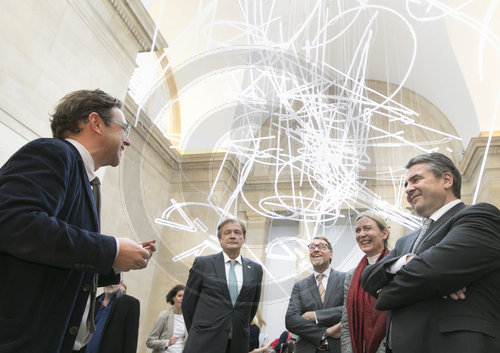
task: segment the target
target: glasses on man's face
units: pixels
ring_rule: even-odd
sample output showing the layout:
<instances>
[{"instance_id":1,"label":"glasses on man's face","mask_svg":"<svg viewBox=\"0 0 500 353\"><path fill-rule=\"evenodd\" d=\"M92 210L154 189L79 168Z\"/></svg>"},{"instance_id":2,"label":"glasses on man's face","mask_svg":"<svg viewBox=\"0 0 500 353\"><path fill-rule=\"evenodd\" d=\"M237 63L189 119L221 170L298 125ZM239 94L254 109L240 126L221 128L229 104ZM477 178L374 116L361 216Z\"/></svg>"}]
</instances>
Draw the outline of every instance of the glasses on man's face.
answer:
<instances>
[{"instance_id":1,"label":"glasses on man's face","mask_svg":"<svg viewBox=\"0 0 500 353\"><path fill-rule=\"evenodd\" d=\"M319 250L324 250L329 248L327 244L323 243L319 243L315 244L312 243L308 245L309 250L315 250L317 248Z\"/></svg>"},{"instance_id":2,"label":"glasses on man's face","mask_svg":"<svg viewBox=\"0 0 500 353\"><path fill-rule=\"evenodd\" d=\"M125 123L120 121L108 118L101 117L101 119L121 125L124 131L125 135L125 139L127 139L131 128L131 126L129 123Z\"/></svg>"}]
</instances>

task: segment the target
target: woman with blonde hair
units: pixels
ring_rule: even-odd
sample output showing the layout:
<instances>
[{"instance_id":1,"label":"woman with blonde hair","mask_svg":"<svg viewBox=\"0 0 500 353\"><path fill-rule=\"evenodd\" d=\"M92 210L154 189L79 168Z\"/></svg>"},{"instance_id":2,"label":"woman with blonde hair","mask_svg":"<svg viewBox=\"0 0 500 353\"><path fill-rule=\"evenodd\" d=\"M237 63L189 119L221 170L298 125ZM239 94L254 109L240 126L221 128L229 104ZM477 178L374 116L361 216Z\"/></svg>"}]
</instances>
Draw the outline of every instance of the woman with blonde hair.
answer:
<instances>
[{"instance_id":1,"label":"woman with blonde hair","mask_svg":"<svg viewBox=\"0 0 500 353\"><path fill-rule=\"evenodd\" d=\"M272 349L268 346L270 345L264 344L260 348L260 330L265 326L267 326L267 324L263 318L261 308L259 308L255 316L250 324L249 341L249 352L252 353L268 352Z\"/></svg>"},{"instance_id":2,"label":"woman with blonde hair","mask_svg":"<svg viewBox=\"0 0 500 353\"><path fill-rule=\"evenodd\" d=\"M388 254L387 240L389 236L389 229L383 217L377 214L366 212L359 215L356 220L355 235L358 245L365 255L360 261L355 269L346 273L344 288L344 309L341 322L341 353L385 353L386 312L382 312L375 309L376 299L363 290L360 281L363 270L369 265L379 261Z\"/></svg>"}]
</instances>

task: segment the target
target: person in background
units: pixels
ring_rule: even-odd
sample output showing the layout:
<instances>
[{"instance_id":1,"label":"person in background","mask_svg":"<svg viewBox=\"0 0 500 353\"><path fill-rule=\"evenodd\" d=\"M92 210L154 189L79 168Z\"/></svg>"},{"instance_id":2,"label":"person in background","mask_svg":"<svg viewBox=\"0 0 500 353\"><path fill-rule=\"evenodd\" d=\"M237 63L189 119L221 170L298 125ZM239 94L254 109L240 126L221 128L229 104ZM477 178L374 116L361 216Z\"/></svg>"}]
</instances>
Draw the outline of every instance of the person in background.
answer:
<instances>
[{"instance_id":1,"label":"person in background","mask_svg":"<svg viewBox=\"0 0 500 353\"><path fill-rule=\"evenodd\" d=\"M270 343L269 347L272 349L270 352L275 353L290 353L294 352L294 342L288 330L284 330L280 335L280 336Z\"/></svg>"},{"instance_id":2,"label":"person in background","mask_svg":"<svg viewBox=\"0 0 500 353\"><path fill-rule=\"evenodd\" d=\"M161 312L155 322L146 342L146 347L153 349L153 353L180 353L183 351L184 343L187 338L187 333L182 312L182 302L185 286L181 284L178 284L169 291L166 296L166 301L173 306L169 309Z\"/></svg>"},{"instance_id":3,"label":"person in background","mask_svg":"<svg viewBox=\"0 0 500 353\"><path fill-rule=\"evenodd\" d=\"M262 317L262 313L260 309L259 309L256 314L250 325L249 344L249 352L252 353L268 352L271 350L270 346L266 344L268 342L263 342L262 347L260 343L261 331L262 327L268 325Z\"/></svg>"},{"instance_id":4,"label":"person in background","mask_svg":"<svg viewBox=\"0 0 500 353\"><path fill-rule=\"evenodd\" d=\"M359 215L356 220L355 231L356 242L365 255L360 261L356 268L346 273L346 277L344 285L344 308L341 323L341 353L385 353L386 312L375 310L376 299L364 291L360 282L361 275L366 267L379 261L388 254L387 242L389 235L389 228L384 220L380 215L367 212Z\"/></svg>"},{"instance_id":5,"label":"person in background","mask_svg":"<svg viewBox=\"0 0 500 353\"><path fill-rule=\"evenodd\" d=\"M345 273L334 270L331 266L333 251L330 241L324 236L315 236L309 245L309 255L314 272L309 276L295 283L290 297L289 304L286 314L286 329L298 336L295 347L295 353L314 353L318 350L334 353L340 353L340 323L343 305L343 287L345 279Z\"/></svg>"},{"instance_id":6,"label":"person in background","mask_svg":"<svg viewBox=\"0 0 500 353\"><path fill-rule=\"evenodd\" d=\"M125 283L124 284L123 279L120 283L120 291L124 294L128 293L127 292L127 287Z\"/></svg>"},{"instance_id":7,"label":"person in background","mask_svg":"<svg viewBox=\"0 0 500 353\"><path fill-rule=\"evenodd\" d=\"M119 284L104 287L104 293L96 298L95 325L96 329L85 349L85 353L135 353L137 349L138 334L140 311L140 305L139 300L131 296L124 294L119 288L123 285L123 281Z\"/></svg>"},{"instance_id":8,"label":"person in background","mask_svg":"<svg viewBox=\"0 0 500 353\"><path fill-rule=\"evenodd\" d=\"M183 314L189 334L185 347L184 353L243 353L248 351L249 325L256 313L260 302L261 286L263 272L261 265L242 256L241 249L246 239L246 225L244 221L237 219L226 219L217 226L217 233L222 252L216 254L196 257L190 270L183 302Z\"/></svg>"}]
</instances>

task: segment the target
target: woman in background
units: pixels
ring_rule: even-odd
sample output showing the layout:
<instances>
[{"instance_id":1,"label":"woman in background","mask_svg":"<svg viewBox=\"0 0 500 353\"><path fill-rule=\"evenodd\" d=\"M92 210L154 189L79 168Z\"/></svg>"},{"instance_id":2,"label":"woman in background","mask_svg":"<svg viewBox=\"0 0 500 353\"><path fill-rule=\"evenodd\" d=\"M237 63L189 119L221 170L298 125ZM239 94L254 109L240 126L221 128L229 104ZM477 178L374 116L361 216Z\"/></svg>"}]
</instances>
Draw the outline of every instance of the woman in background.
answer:
<instances>
[{"instance_id":1,"label":"woman in background","mask_svg":"<svg viewBox=\"0 0 500 353\"><path fill-rule=\"evenodd\" d=\"M182 353L185 342L187 338L187 333L181 309L183 295L185 286L180 284L172 288L168 293L165 300L173 306L169 309L161 312L154 324L146 343L147 347L153 349L153 353Z\"/></svg>"},{"instance_id":2,"label":"woman in background","mask_svg":"<svg viewBox=\"0 0 500 353\"><path fill-rule=\"evenodd\" d=\"M389 228L382 216L371 213L361 213L356 220L355 237L359 247L365 254L355 269L348 272L345 279L344 290L344 309L341 322L341 353L385 353L386 312L382 312L375 309L376 299L364 291L360 282L362 272L369 264L373 264L379 261L388 254L387 241L389 234Z\"/></svg>"},{"instance_id":3,"label":"woman in background","mask_svg":"<svg viewBox=\"0 0 500 353\"><path fill-rule=\"evenodd\" d=\"M260 330L265 326L267 326L267 324L263 318L262 313L260 307L250 325L249 334L249 352L252 353L268 352L272 349L265 342L261 348L260 346Z\"/></svg>"}]
</instances>

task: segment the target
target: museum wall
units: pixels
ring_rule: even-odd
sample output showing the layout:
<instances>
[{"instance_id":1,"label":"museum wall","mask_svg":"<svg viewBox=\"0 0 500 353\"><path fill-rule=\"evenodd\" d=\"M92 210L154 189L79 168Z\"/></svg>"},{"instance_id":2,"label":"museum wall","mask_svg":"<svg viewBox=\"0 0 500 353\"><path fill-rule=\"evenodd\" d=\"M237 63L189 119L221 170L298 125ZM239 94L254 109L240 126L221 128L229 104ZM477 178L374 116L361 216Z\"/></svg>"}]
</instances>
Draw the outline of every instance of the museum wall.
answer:
<instances>
[{"instance_id":1,"label":"museum wall","mask_svg":"<svg viewBox=\"0 0 500 353\"><path fill-rule=\"evenodd\" d=\"M58 100L72 90L100 88L125 101L124 111L128 121L135 125L138 106L127 94L129 81L136 66L135 61L137 53L150 50L154 28L152 21L138 0L33 0L25 1L5 0L1 2L0 21L4 26L0 34L0 134L0 160L2 164L21 146L32 139L50 136L49 116ZM239 167L237 159L223 153L180 155L148 116L139 113L139 121L130 134L131 146L127 148L121 166L100 171L103 186L102 229L104 234L127 237L139 241L158 239L158 250L147 269L125 273L124 278L130 294L141 301L141 313L138 352L147 352L145 341L151 327L159 312L169 307L165 300L166 292L176 284L185 282L195 255L217 252L217 239L205 235L216 227L217 213L203 205L209 198L223 205L238 183ZM463 199L467 204L473 202L488 141L487 136L478 136L465 147L455 140L449 142L449 154L460 167L463 177ZM373 178L380 166L394 165L398 169L409 158L417 154L416 149L370 150L373 164L359 175L371 190L385 200L394 202L395 191L393 182L374 182ZM238 208L231 211L248 222L248 246L243 255L266 262L266 247L271 226L271 221L238 199ZM490 144L476 200L500 205L500 138L495 136ZM443 114L428 100L409 90L402 90L400 101L418 112L423 123L456 135L456 131ZM255 208L260 199L274 193L272 169L260 166L253 168L243 189L245 196ZM393 223L391 244L407 230L403 227ZM420 141L433 141L437 138L432 132L414 132ZM391 88L387 83L375 81L370 83L374 89L382 91ZM186 212L190 219L199 218L201 223L189 224L178 210ZM160 50L168 45L159 35L155 49ZM304 238L306 225L301 224L299 235ZM174 221L175 227L162 224L166 219ZM166 209L174 210L169 217L163 215Z\"/></svg>"}]
</instances>

